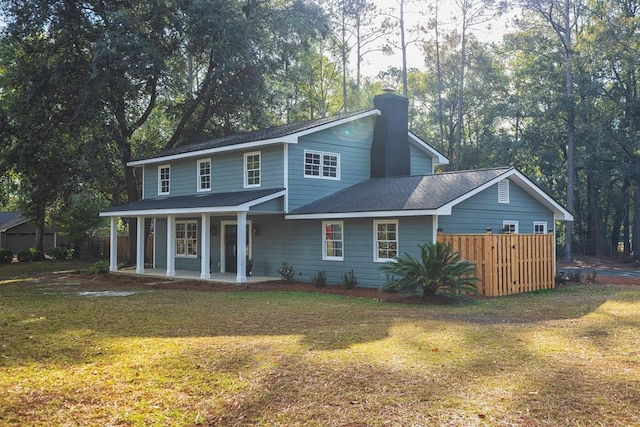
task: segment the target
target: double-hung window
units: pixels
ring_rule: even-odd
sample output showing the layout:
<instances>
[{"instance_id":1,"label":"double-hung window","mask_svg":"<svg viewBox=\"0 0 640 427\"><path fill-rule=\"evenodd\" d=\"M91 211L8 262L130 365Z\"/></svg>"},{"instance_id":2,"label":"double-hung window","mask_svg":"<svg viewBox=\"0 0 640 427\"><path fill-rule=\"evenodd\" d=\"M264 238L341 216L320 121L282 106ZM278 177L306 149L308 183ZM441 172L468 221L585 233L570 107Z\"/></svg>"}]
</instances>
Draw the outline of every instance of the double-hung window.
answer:
<instances>
[{"instance_id":1,"label":"double-hung window","mask_svg":"<svg viewBox=\"0 0 640 427\"><path fill-rule=\"evenodd\" d=\"M198 240L197 225L197 221L180 221L176 223L176 256L183 257L197 257L197 246Z\"/></svg>"},{"instance_id":2,"label":"double-hung window","mask_svg":"<svg viewBox=\"0 0 640 427\"><path fill-rule=\"evenodd\" d=\"M158 195L168 195L170 192L170 165L162 165L158 167Z\"/></svg>"},{"instance_id":3,"label":"double-hung window","mask_svg":"<svg viewBox=\"0 0 640 427\"><path fill-rule=\"evenodd\" d=\"M344 258L344 236L343 221L325 221L322 223L323 231L323 260L327 260L342 261Z\"/></svg>"},{"instance_id":4,"label":"double-hung window","mask_svg":"<svg viewBox=\"0 0 640 427\"><path fill-rule=\"evenodd\" d=\"M534 228L534 234L546 234L547 232L547 222L537 221L535 221L533 226Z\"/></svg>"},{"instance_id":5,"label":"double-hung window","mask_svg":"<svg viewBox=\"0 0 640 427\"><path fill-rule=\"evenodd\" d=\"M249 153L244 153L244 187L259 187L261 184L261 152L253 152Z\"/></svg>"},{"instance_id":6,"label":"double-hung window","mask_svg":"<svg viewBox=\"0 0 640 427\"><path fill-rule=\"evenodd\" d=\"M331 179L340 180L340 154L320 152L305 150L304 155L304 176L314 178Z\"/></svg>"},{"instance_id":7,"label":"double-hung window","mask_svg":"<svg viewBox=\"0 0 640 427\"><path fill-rule=\"evenodd\" d=\"M374 223L374 262L384 262L394 260L398 255L398 220L376 220Z\"/></svg>"},{"instance_id":8,"label":"double-hung window","mask_svg":"<svg viewBox=\"0 0 640 427\"><path fill-rule=\"evenodd\" d=\"M503 222L503 230L504 234L518 234L518 221L512 221L506 220L504 221Z\"/></svg>"},{"instance_id":9,"label":"double-hung window","mask_svg":"<svg viewBox=\"0 0 640 427\"><path fill-rule=\"evenodd\" d=\"M211 159L204 159L197 162L198 174L198 192L207 191L211 190Z\"/></svg>"}]
</instances>

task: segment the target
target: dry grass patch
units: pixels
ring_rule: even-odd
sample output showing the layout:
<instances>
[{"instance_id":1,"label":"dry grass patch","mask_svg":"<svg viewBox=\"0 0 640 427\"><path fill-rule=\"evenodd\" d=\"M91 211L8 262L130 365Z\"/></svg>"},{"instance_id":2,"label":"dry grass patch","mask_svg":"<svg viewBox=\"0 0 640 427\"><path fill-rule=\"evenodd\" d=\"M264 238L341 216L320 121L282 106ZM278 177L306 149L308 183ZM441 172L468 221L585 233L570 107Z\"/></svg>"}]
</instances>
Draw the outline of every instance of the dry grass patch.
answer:
<instances>
[{"instance_id":1,"label":"dry grass patch","mask_svg":"<svg viewBox=\"0 0 640 427\"><path fill-rule=\"evenodd\" d=\"M625 286L574 286L551 291L445 306L421 306L384 303L375 300L299 292L216 292L152 290L140 283L121 296L97 293L114 289L108 280L65 273L30 278L0 269L0 424L5 425L367 425L640 425L640 288Z\"/></svg>"}]
</instances>

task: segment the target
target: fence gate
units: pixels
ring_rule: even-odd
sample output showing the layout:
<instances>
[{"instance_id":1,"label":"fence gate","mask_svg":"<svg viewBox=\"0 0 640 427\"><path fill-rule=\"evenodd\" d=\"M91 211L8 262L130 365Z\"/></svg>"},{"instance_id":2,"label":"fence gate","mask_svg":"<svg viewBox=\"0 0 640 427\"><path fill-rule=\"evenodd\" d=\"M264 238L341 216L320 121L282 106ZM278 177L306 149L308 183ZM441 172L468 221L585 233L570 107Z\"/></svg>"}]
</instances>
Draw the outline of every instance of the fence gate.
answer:
<instances>
[{"instance_id":1,"label":"fence gate","mask_svg":"<svg viewBox=\"0 0 640 427\"><path fill-rule=\"evenodd\" d=\"M476 274L480 281L477 286L481 294L487 296L500 296L551 288L555 288L555 272L554 239L553 234L538 234L534 235L526 234L448 234L438 233L438 242L450 243L455 251L459 251L462 259L467 260L476 264Z\"/></svg>"}]
</instances>

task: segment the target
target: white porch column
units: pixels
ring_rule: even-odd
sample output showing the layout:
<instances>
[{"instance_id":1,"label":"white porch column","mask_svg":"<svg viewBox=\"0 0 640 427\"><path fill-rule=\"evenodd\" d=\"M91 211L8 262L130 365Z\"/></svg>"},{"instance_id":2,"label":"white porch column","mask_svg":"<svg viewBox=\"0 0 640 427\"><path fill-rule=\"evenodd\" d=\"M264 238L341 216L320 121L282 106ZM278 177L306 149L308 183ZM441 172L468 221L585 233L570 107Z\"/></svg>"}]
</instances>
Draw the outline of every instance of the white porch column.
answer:
<instances>
[{"instance_id":1,"label":"white porch column","mask_svg":"<svg viewBox=\"0 0 640 427\"><path fill-rule=\"evenodd\" d=\"M207 280L211 278L210 269L210 228L211 220L209 214L203 213L201 222L202 226L201 233L201 251L200 249L201 257L201 279Z\"/></svg>"},{"instance_id":2,"label":"white porch column","mask_svg":"<svg viewBox=\"0 0 640 427\"><path fill-rule=\"evenodd\" d=\"M118 241L117 230L117 217L110 217L110 271L114 272L118 270L117 263L117 245Z\"/></svg>"},{"instance_id":3,"label":"white porch column","mask_svg":"<svg viewBox=\"0 0 640 427\"><path fill-rule=\"evenodd\" d=\"M432 243L436 243L437 242L438 234L439 223L437 215L433 215L432 218Z\"/></svg>"},{"instance_id":4,"label":"white porch column","mask_svg":"<svg viewBox=\"0 0 640 427\"><path fill-rule=\"evenodd\" d=\"M143 274L145 270L144 267L145 247L146 247L144 240L145 232L145 221L144 217L138 215L137 220L136 253L136 273Z\"/></svg>"},{"instance_id":5,"label":"white porch column","mask_svg":"<svg viewBox=\"0 0 640 427\"><path fill-rule=\"evenodd\" d=\"M174 277L176 273L175 270L175 215L168 215L167 218L167 255L167 267L166 276L170 277Z\"/></svg>"},{"instance_id":6,"label":"white porch column","mask_svg":"<svg viewBox=\"0 0 640 427\"><path fill-rule=\"evenodd\" d=\"M237 215L237 264L237 270L236 283L247 283L246 270L246 255L247 257L246 248L247 242L246 227L247 223L246 218L246 212L238 212Z\"/></svg>"}]
</instances>

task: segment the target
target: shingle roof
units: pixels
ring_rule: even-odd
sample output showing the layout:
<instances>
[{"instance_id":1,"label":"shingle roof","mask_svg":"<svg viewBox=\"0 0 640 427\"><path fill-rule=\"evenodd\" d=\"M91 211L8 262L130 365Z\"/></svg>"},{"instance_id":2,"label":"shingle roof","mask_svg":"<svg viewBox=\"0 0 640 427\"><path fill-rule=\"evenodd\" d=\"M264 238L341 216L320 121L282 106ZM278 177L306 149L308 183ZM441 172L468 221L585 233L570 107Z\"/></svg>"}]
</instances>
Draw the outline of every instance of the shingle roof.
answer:
<instances>
[{"instance_id":1,"label":"shingle roof","mask_svg":"<svg viewBox=\"0 0 640 427\"><path fill-rule=\"evenodd\" d=\"M0 212L0 232L4 232L9 229L21 224L29 221L28 219L21 217L22 213L18 211L13 212Z\"/></svg>"},{"instance_id":2,"label":"shingle roof","mask_svg":"<svg viewBox=\"0 0 640 427\"><path fill-rule=\"evenodd\" d=\"M212 149L247 143L280 138L327 124L362 114L372 110L368 110L345 114L338 116L329 117L290 124L230 135L197 143L188 144L162 151L153 155L136 158L135 161L145 160L158 157L163 157Z\"/></svg>"},{"instance_id":3,"label":"shingle roof","mask_svg":"<svg viewBox=\"0 0 640 427\"><path fill-rule=\"evenodd\" d=\"M373 178L342 190L291 211L289 215L391 211L424 210L435 210L457 199L513 169L508 167L473 171L452 172L422 176L393 177L389 178Z\"/></svg>"},{"instance_id":4,"label":"shingle roof","mask_svg":"<svg viewBox=\"0 0 640 427\"><path fill-rule=\"evenodd\" d=\"M102 211L102 213L117 212L128 212L136 216L136 212L147 211L176 210L198 208L223 208L228 207L231 209L274 194L285 190L281 188L277 189L267 189L244 191L229 193L199 194L198 195L178 196L160 198L144 199L129 204L111 207Z\"/></svg>"}]
</instances>

